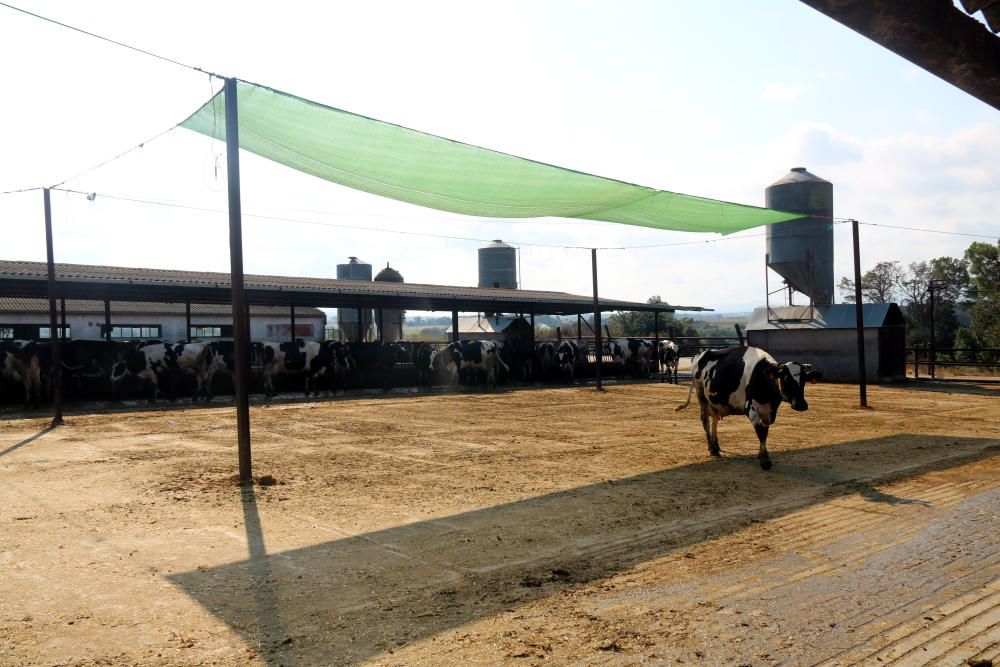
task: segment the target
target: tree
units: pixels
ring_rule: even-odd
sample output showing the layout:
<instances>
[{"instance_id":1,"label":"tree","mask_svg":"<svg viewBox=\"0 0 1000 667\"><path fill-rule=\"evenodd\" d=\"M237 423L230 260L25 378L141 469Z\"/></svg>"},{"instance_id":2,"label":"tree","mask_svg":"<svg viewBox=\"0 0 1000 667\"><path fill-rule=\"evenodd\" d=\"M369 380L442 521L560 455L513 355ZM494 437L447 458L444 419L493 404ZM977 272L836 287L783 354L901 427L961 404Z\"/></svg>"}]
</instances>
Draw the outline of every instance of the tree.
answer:
<instances>
[{"instance_id":1,"label":"tree","mask_svg":"<svg viewBox=\"0 0 1000 667\"><path fill-rule=\"evenodd\" d=\"M613 313L608 319L608 327L614 336L637 337L653 336L655 326L655 314L650 312L622 311ZM674 313L663 313L660 317L660 324L659 329L661 337L666 337L672 326L676 336L692 336L697 335L697 331L693 328L693 320L689 318L677 318ZM646 304L662 304L663 302L660 296L656 295L647 299Z\"/></svg>"},{"instance_id":2,"label":"tree","mask_svg":"<svg viewBox=\"0 0 1000 667\"><path fill-rule=\"evenodd\" d=\"M965 254L971 285L969 292L972 304L969 310L971 320L968 328L978 347L987 348L1000 348L1000 241L995 245L977 241L970 245Z\"/></svg>"},{"instance_id":3,"label":"tree","mask_svg":"<svg viewBox=\"0 0 1000 667\"><path fill-rule=\"evenodd\" d=\"M878 263L861 277L861 289L863 302L874 303L890 303L899 301L900 287L905 275L905 271L897 261L884 261ZM838 284L844 303L855 303L855 289L854 282L845 276Z\"/></svg>"}]
</instances>

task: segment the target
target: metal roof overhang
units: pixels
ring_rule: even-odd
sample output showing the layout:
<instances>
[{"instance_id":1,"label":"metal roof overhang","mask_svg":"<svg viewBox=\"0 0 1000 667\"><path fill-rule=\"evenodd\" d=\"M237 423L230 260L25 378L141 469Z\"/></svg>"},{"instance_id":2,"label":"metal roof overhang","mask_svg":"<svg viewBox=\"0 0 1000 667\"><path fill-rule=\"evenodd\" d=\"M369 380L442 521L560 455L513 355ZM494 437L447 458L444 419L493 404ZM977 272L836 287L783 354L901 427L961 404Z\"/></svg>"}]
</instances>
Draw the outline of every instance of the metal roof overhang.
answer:
<instances>
[{"instance_id":1,"label":"metal roof overhang","mask_svg":"<svg viewBox=\"0 0 1000 667\"><path fill-rule=\"evenodd\" d=\"M378 308L431 311L502 312L566 315L592 312L594 308L592 297L557 292L484 288L257 275L245 274L246 300L251 305L287 306L305 306L321 308ZM211 303L230 303L231 297L229 273L216 273L67 264L56 263L56 298L132 301ZM46 263L42 262L0 261L0 296L48 298ZM602 311L628 311L661 312L712 310L703 307L643 303L601 298L599 302Z\"/></svg>"}]
</instances>

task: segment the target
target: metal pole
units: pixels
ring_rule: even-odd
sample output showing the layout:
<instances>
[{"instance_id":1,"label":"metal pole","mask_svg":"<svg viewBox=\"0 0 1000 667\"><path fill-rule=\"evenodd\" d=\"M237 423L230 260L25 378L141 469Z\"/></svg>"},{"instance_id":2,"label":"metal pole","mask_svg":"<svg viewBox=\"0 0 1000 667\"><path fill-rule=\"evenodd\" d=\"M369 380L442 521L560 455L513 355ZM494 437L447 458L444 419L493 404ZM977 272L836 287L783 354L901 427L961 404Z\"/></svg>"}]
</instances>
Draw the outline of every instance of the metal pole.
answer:
<instances>
[{"instance_id":1,"label":"metal pole","mask_svg":"<svg viewBox=\"0 0 1000 667\"><path fill-rule=\"evenodd\" d=\"M60 337L57 333L58 329L56 310L56 296L53 242L51 215L50 190L44 187L43 194L47 263L51 352L51 372L54 408L52 426L58 426L63 424L62 370Z\"/></svg>"},{"instance_id":2,"label":"metal pole","mask_svg":"<svg viewBox=\"0 0 1000 667\"><path fill-rule=\"evenodd\" d=\"M65 298L60 298L61 318L61 323L60 340L64 341L68 339L67 333L66 312L66 303Z\"/></svg>"},{"instance_id":3,"label":"metal pole","mask_svg":"<svg viewBox=\"0 0 1000 667\"><path fill-rule=\"evenodd\" d=\"M377 330L377 342L382 343L384 342L384 317L383 308L381 304L377 306L377 317L378 321Z\"/></svg>"},{"instance_id":4,"label":"metal pole","mask_svg":"<svg viewBox=\"0 0 1000 667\"><path fill-rule=\"evenodd\" d=\"M593 329L595 337L595 372L596 386L597 390L602 390L602 380L601 369L603 354L603 348L601 334L601 314L599 304L598 285L597 262L597 248L592 248L592 272L593 288L594 320Z\"/></svg>"},{"instance_id":5,"label":"metal pole","mask_svg":"<svg viewBox=\"0 0 1000 667\"><path fill-rule=\"evenodd\" d=\"M533 312L529 314L530 320L530 340L532 348L534 350L535 340L535 315Z\"/></svg>"},{"instance_id":6,"label":"metal pole","mask_svg":"<svg viewBox=\"0 0 1000 667\"><path fill-rule=\"evenodd\" d=\"M659 338L659 324L660 312L656 311L654 314L654 344L652 352L656 361L655 366L657 370L657 373L662 373L662 369L660 367ZM661 376L661 382L663 381L662 374Z\"/></svg>"},{"instance_id":7,"label":"metal pole","mask_svg":"<svg viewBox=\"0 0 1000 667\"><path fill-rule=\"evenodd\" d=\"M577 331L577 340L581 340L583 336L582 326L583 326L582 318L582 314L578 314Z\"/></svg>"},{"instance_id":8,"label":"metal pole","mask_svg":"<svg viewBox=\"0 0 1000 667\"><path fill-rule=\"evenodd\" d=\"M111 312L110 300L106 299L104 301L105 332L104 338L108 342L110 342L112 337Z\"/></svg>"},{"instance_id":9,"label":"metal pole","mask_svg":"<svg viewBox=\"0 0 1000 667\"><path fill-rule=\"evenodd\" d=\"M735 322L734 326L739 343L742 348L746 346L743 333L739 324Z\"/></svg>"},{"instance_id":10,"label":"metal pole","mask_svg":"<svg viewBox=\"0 0 1000 667\"><path fill-rule=\"evenodd\" d=\"M866 364L865 359L863 310L861 287L860 252L859 247L859 225L857 220L852 220L853 251L855 292L855 306L857 341L857 350L859 373L859 394L861 407L868 407L867 394Z\"/></svg>"},{"instance_id":11,"label":"metal pole","mask_svg":"<svg viewBox=\"0 0 1000 667\"><path fill-rule=\"evenodd\" d=\"M224 81L228 195L231 272L232 308L234 327L235 357L234 389L236 406L239 464L239 479L241 484L252 483L252 466L248 386L249 356L248 331L249 325L244 283L240 183L237 83L236 78L228 78Z\"/></svg>"},{"instance_id":12,"label":"metal pole","mask_svg":"<svg viewBox=\"0 0 1000 667\"><path fill-rule=\"evenodd\" d=\"M190 340L192 339L191 312L191 304L189 299L185 303L185 312L186 330L186 334L185 339Z\"/></svg>"},{"instance_id":13,"label":"metal pole","mask_svg":"<svg viewBox=\"0 0 1000 667\"><path fill-rule=\"evenodd\" d=\"M364 342L365 338L366 331L364 325L364 314L363 309L359 306L357 309L357 334L356 338L357 342Z\"/></svg>"},{"instance_id":14,"label":"metal pole","mask_svg":"<svg viewBox=\"0 0 1000 667\"><path fill-rule=\"evenodd\" d=\"M291 342L295 342L296 338L295 331L296 327L295 316L295 307L293 303L290 307L290 336Z\"/></svg>"},{"instance_id":15,"label":"metal pole","mask_svg":"<svg viewBox=\"0 0 1000 667\"><path fill-rule=\"evenodd\" d=\"M929 365L931 380L936 380L936 352L935 329L935 313L936 307L935 294L936 283L932 280L928 284L930 305L930 342Z\"/></svg>"},{"instance_id":16,"label":"metal pole","mask_svg":"<svg viewBox=\"0 0 1000 667\"><path fill-rule=\"evenodd\" d=\"M453 342L458 342L460 339L459 332L459 328L458 311L453 309L452 314Z\"/></svg>"}]
</instances>

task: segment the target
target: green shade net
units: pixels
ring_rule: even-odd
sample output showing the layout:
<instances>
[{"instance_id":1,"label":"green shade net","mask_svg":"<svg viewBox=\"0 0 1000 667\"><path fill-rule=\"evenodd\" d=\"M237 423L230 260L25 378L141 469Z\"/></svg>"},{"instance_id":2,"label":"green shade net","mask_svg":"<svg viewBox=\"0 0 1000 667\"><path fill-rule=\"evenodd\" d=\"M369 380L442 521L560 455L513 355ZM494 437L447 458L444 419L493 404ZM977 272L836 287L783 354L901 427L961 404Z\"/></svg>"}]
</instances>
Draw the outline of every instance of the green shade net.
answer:
<instances>
[{"instance_id":1,"label":"green shade net","mask_svg":"<svg viewBox=\"0 0 1000 667\"><path fill-rule=\"evenodd\" d=\"M595 176L469 145L336 109L258 85L241 81L237 82L240 148L306 173L359 190L426 207L473 216L507 218L559 217L588 219L678 231L727 233L798 218L802 215L674 193ZM218 93L180 126L225 141L224 92Z\"/></svg>"}]
</instances>

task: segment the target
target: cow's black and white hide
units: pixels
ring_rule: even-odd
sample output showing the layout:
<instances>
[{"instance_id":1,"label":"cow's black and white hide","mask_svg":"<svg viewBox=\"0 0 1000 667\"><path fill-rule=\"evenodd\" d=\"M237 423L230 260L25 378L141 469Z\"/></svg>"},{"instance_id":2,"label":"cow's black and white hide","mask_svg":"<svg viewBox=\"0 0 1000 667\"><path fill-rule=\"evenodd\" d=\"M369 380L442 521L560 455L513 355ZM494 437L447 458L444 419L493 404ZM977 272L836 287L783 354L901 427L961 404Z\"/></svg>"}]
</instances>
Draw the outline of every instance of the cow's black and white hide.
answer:
<instances>
[{"instance_id":1,"label":"cow's black and white hide","mask_svg":"<svg viewBox=\"0 0 1000 667\"><path fill-rule=\"evenodd\" d=\"M436 361L438 354L437 350L432 346L426 343L419 343L415 349L413 355L417 378L418 386L429 389L433 386L434 381L438 365Z\"/></svg>"},{"instance_id":2,"label":"cow's black and white hide","mask_svg":"<svg viewBox=\"0 0 1000 667\"><path fill-rule=\"evenodd\" d=\"M457 385L462 374L468 379L482 375L486 384L493 389L496 389L498 371L502 368L509 373L509 369L501 358L500 353L501 346L496 341L481 340L477 341L460 341L449 344L441 354L441 364L448 376L452 387Z\"/></svg>"},{"instance_id":3,"label":"cow's black and white hide","mask_svg":"<svg viewBox=\"0 0 1000 667\"><path fill-rule=\"evenodd\" d=\"M297 374L304 376L304 390L306 396L319 395L319 380L330 379L330 375L336 373L337 355L332 341L321 342L297 340L278 343L266 341L260 343L262 354L260 366L266 395L270 397L275 395L273 381L276 376L282 374Z\"/></svg>"},{"instance_id":4,"label":"cow's black and white hide","mask_svg":"<svg viewBox=\"0 0 1000 667\"><path fill-rule=\"evenodd\" d=\"M404 342L388 342L380 344L378 360L378 370L381 375L383 391L388 391L392 386L394 368L398 365L412 363L413 361L412 349L410 345Z\"/></svg>"},{"instance_id":5,"label":"cow's black and white hide","mask_svg":"<svg viewBox=\"0 0 1000 667\"><path fill-rule=\"evenodd\" d=\"M535 343L535 359L537 364L539 379L545 381L552 379L558 370L558 364L556 356L556 343L549 341Z\"/></svg>"},{"instance_id":6,"label":"cow's black and white hide","mask_svg":"<svg viewBox=\"0 0 1000 667\"><path fill-rule=\"evenodd\" d=\"M178 375L185 374L193 375L196 381L195 401L199 396L210 397L208 382L212 357L208 343L171 343L155 342L142 344L136 349L126 350L120 359L113 364L110 375L113 395L117 397L119 383L127 376L134 376L142 382L151 386L150 402L158 398L161 378L169 378L171 398L173 393L173 381Z\"/></svg>"},{"instance_id":7,"label":"cow's black and white hide","mask_svg":"<svg viewBox=\"0 0 1000 667\"><path fill-rule=\"evenodd\" d=\"M608 350L616 369L618 378L622 379L627 368L631 370L632 374L645 377L649 375L652 361L652 344L649 340L630 338L621 338L608 341Z\"/></svg>"},{"instance_id":8,"label":"cow's black and white hide","mask_svg":"<svg viewBox=\"0 0 1000 667\"><path fill-rule=\"evenodd\" d=\"M42 358L39 345L32 341L19 341L16 343L0 342L0 376L21 384L25 394L25 408L38 407L42 390Z\"/></svg>"},{"instance_id":9,"label":"cow's black and white hide","mask_svg":"<svg viewBox=\"0 0 1000 667\"><path fill-rule=\"evenodd\" d=\"M657 358L661 375L661 382L664 382L664 374L671 383L677 384L677 374L679 362L679 347L675 341L669 340L661 340L657 352Z\"/></svg>"},{"instance_id":10,"label":"cow's black and white hide","mask_svg":"<svg viewBox=\"0 0 1000 667\"><path fill-rule=\"evenodd\" d=\"M61 343L61 362L64 378L71 381L78 394L84 395L84 381L96 381L102 383L109 380L113 366L124 358L126 353L137 348L135 344L116 341L94 340L72 340ZM64 382L64 388L70 383Z\"/></svg>"},{"instance_id":11,"label":"cow's black and white hide","mask_svg":"<svg viewBox=\"0 0 1000 667\"><path fill-rule=\"evenodd\" d=\"M512 339L504 342L501 352L501 356L505 363L511 370L511 375L515 378L525 382L531 382L536 377L536 370L535 350L530 340Z\"/></svg>"},{"instance_id":12,"label":"cow's black and white hide","mask_svg":"<svg viewBox=\"0 0 1000 667\"><path fill-rule=\"evenodd\" d=\"M564 381L566 382L573 383L575 379L576 365L584 363L585 349L582 345L572 340L563 340L556 346L556 358L559 370Z\"/></svg>"},{"instance_id":13,"label":"cow's black and white hide","mask_svg":"<svg viewBox=\"0 0 1000 667\"><path fill-rule=\"evenodd\" d=\"M720 350L706 350L692 360L693 379L686 403L676 409L681 410L690 404L692 392L696 391L700 408L701 419L711 456L720 456L717 428L718 420L730 415L745 414L753 425L759 440L758 459L763 470L772 466L766 446L768 430L775 420L781 401L788 402L793 410L804 411L809 408L804 396L804 382L820 378L821 374L809 365L795 362L776 362L766 351L753 347L732 347Z\"/></svg>"}]
</instances>

